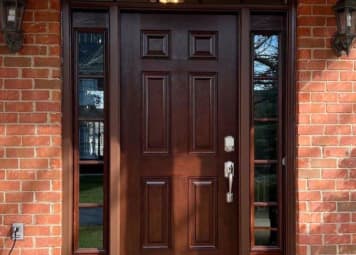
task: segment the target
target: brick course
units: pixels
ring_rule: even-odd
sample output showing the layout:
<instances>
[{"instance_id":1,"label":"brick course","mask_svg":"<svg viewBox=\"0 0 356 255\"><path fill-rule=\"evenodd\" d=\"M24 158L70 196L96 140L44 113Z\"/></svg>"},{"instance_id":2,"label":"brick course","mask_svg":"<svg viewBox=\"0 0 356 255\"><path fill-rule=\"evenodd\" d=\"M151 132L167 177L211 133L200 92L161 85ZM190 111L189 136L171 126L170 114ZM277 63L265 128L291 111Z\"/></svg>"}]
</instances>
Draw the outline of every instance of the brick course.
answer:
<instances>
[{"instance_id":1,"label":"brick course","mask_svg":"<svg viewBox=\"0 0 356 255\"><path fill-rule=\"evenodd\" d=\"M28 254L59 255L61 250L61 201L62 197L61 188L61 100L60 59L60 0L28 0L24 20L25 43L23 49L18 54L10 54L1 37L0 40L0 174L0 254L8 254L12 242L9 237L10 225L14 222L25 222L25 240L17 243L13 254Z\"/></svg>"},{"instance_id":2,"label":"brick course","mask_svg":"<svg viewBox=\"0 0 356 255\"><path fill-rule=\"evenodd\" d=\"M356 177L355 173L356 163L356 140L354 136L356 132L356 84L356 49L352 50L349 57L337 58L331 48L331 39L336 30L335 21L335 16L332 10L335 0L299 0L298 7L298 26L297 30L298 44L297 85L298 105L298 195L297 199L298 215L298 221L297 246L299 255L356 254L356 212L356 198L354 190L356 190Z\"/></svg>"}]
</instances>

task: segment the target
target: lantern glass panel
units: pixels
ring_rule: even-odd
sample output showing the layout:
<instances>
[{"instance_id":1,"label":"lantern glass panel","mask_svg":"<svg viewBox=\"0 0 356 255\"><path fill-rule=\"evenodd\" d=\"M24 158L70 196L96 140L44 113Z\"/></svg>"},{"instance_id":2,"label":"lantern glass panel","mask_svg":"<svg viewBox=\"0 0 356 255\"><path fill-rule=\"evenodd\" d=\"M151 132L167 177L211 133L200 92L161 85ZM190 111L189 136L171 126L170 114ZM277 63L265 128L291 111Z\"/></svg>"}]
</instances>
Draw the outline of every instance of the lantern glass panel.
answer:
<instances>
[{"instance_id":1,"label":"lantern glass panel","mask_svg":"<svg viewBox=\"0 0 356 255\"><path fill-rule=\"evenodd\" d=\"M15 5L11 3L6 6L5 5L6 17L6 30L16 30L18 21L17 15L18 17L18 11Z\"/></svg>"},{"instance_id":2,"label":"lantern glass panel","mask_svg":"<svg viewBox=\"0 0 356 255\"><path fill-rule=\"evenodd\" d=\"M352 20L351 25L352 23L351 32L352 34L356 34L356 10L355 10L351 12L352 17L351 20Z\"/></svg>"},{"instance_id":3,"label":"lantern glass panel","mask_svg":"<svg viewBox=\"0 0 356 255\"><path fill-rule=\"evenodd\" d=\"M347 16L345 11L338 11L337 14L337 22L338 32L342 34L346 33L346 21L347 17L345 16Z\"/></svg>"}]
</instances>

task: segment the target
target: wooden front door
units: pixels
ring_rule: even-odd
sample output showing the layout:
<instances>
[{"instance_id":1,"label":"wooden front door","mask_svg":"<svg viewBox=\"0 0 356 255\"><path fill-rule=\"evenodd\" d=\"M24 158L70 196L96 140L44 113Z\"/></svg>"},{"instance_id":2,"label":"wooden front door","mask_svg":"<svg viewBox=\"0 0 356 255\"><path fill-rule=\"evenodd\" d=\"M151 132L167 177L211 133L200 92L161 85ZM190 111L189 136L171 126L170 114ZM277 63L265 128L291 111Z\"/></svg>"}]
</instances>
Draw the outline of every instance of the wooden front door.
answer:
<instances>
[{"instance_id":1,"label":"wooden front door","mask_svg":"<svg viewBox=\"0 0 356 255\"><path fill-rule=\"evenodd\" d=\"M153 254L160 255L207 254L212 255L228 255L237 254L238 221L237 180L238 162L236 149L227 153L223 143L227 136L237 137L238 130L237 115L237 17L232 15L168 14L150 14L128 13L122 15L121 26L121 172L120 218L121 255ZM228 204L229 178L224 177L224 163L231 160L235 165L235 174L232 187L233 201Z\"/></svg>"}]
</instances>

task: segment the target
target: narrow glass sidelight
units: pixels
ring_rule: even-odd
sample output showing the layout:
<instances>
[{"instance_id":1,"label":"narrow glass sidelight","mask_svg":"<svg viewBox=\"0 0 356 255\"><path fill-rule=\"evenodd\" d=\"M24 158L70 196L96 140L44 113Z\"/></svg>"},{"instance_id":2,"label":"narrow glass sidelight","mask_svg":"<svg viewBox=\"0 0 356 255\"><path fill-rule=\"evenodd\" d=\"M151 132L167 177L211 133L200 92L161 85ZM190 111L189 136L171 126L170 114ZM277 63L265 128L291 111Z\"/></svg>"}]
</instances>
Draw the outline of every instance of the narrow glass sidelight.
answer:
<instances>
[{"instance_id":1,"label":"narrow glass sidelight","mask_svg":"<svg viewBox=\"0 0 356 255\"><path fill-rule=\"evenodd\" d=\"M75 245L76 249L92 249L95 255L97 251L105 250L104 234L107 227L104 222L106 209L105 197L107 196L104 189L106 176L105 172L106 166L104 159L105 155L105 132L106 126L105 113L105 55L106 35L105 31L100 31L90 32L86 31L76 31L76 41L77 45L76 50L76 106L77 112L76 117L77 149L77 164L75 178L76 199L75 210L75 216L76 226L75 233L77 242Z\"/></svg>"},{"instance_id":2,"label":"narrow glass sidelight","mask_svg":"<svg viewBox=\"0 0 356 255\"><path fill-rule=\"evenodd\" d=\"M280 248L281 233L279 224L280 218L280 188L279 181L281 169L281 157L280 153L281 129L280 113L281 92L280 83L281 79L280 66L280 35L271 33L253 33L252 38L253 66L253 120L252 124L254 147L254 169L253 174L254 196L254 200L250 207L253 213L252 238L252 247L263 249Z\"/></svg>"}]
</instances>

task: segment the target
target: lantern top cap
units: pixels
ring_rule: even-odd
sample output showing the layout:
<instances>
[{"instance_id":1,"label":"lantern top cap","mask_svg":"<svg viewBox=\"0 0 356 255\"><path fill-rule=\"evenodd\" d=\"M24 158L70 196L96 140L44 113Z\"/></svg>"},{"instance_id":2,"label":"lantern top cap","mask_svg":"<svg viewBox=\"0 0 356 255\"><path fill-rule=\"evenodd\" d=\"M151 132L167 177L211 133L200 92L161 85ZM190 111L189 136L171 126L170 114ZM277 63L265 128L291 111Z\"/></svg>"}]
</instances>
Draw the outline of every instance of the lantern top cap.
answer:
<instances>
[{"instance_id":1,"label":"lantern top cap","mask_svg":"<svg viewBox=\"0 0 356 255\"><path fill-rule=\"evenodd\" d=\"M342 11L346 9L356 10L356 0L339 0L335 5L333 8L335 11Z\"/></svg>"},{"instance_id":2,"label":"lantern top cap","mask_svg":"<svg viewBox=\"0 0 356 255\"><path fill-rule=\"evenodd\" d=\"M21 5L25 5L26 1L27 0L0 0L0 3L16 3Z\"/></svg>"}]
</instances>

